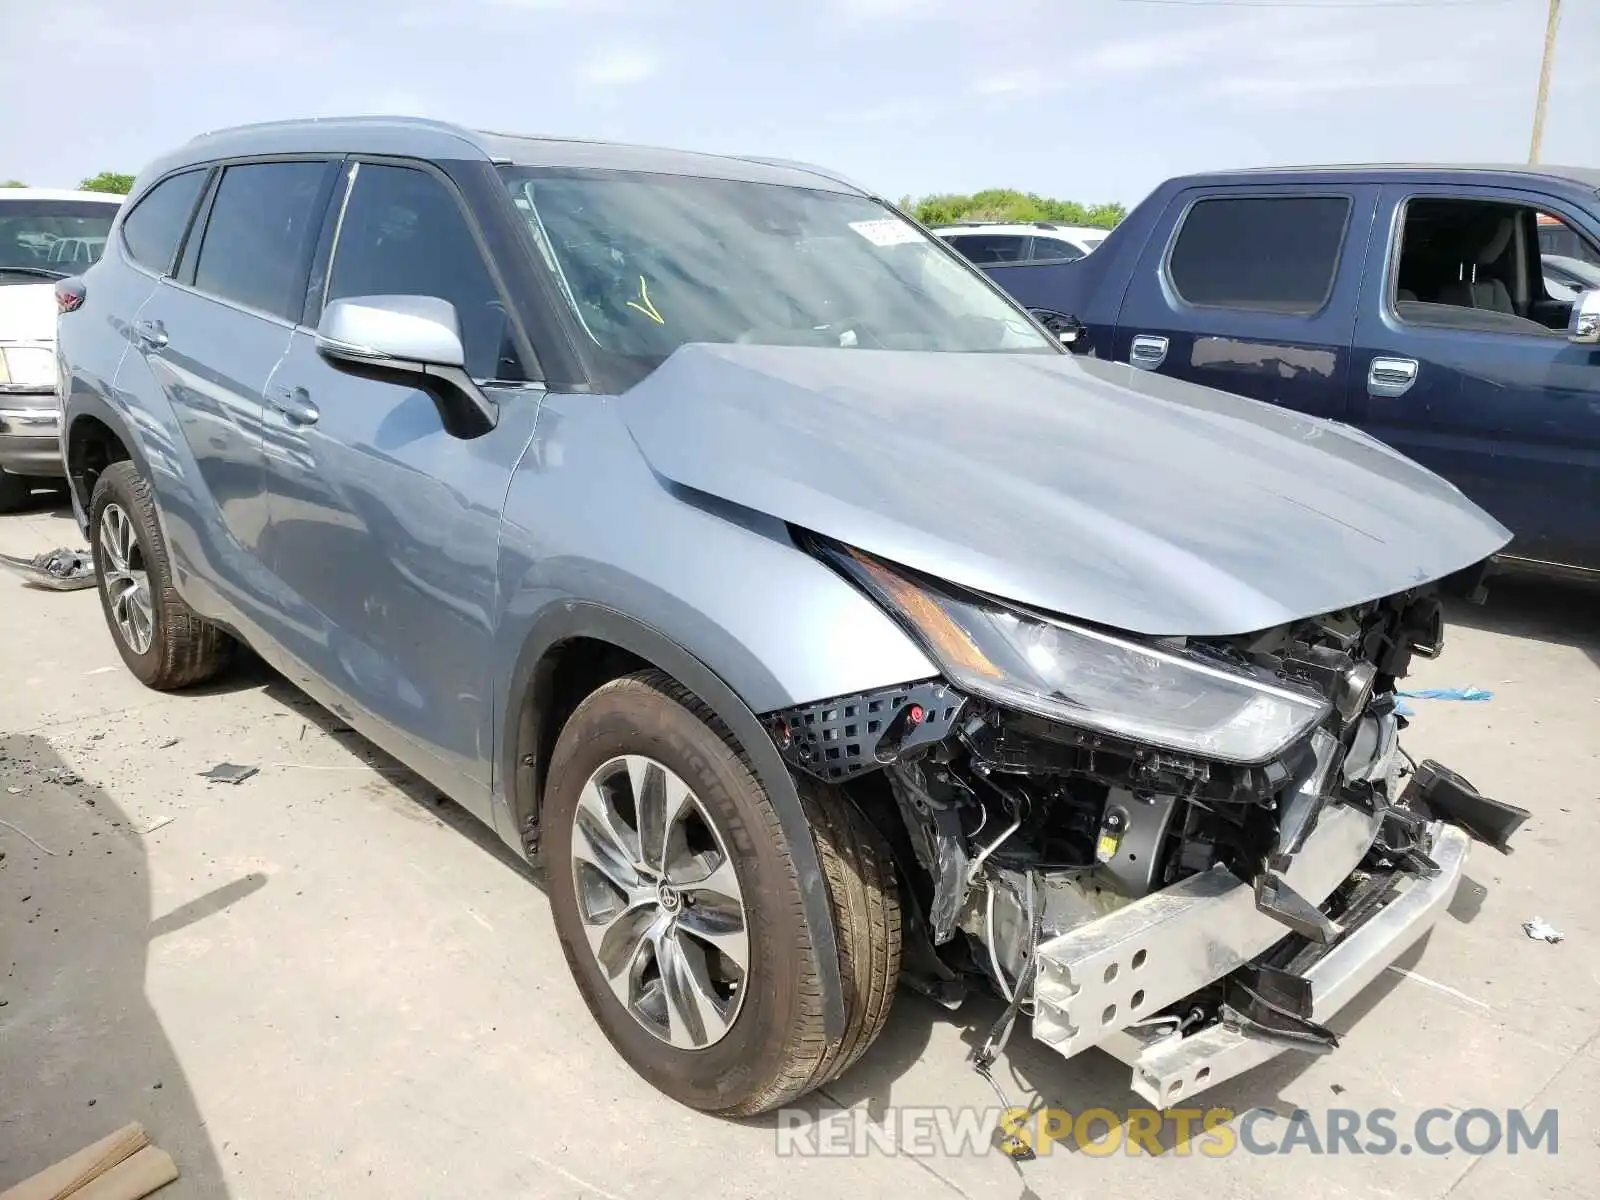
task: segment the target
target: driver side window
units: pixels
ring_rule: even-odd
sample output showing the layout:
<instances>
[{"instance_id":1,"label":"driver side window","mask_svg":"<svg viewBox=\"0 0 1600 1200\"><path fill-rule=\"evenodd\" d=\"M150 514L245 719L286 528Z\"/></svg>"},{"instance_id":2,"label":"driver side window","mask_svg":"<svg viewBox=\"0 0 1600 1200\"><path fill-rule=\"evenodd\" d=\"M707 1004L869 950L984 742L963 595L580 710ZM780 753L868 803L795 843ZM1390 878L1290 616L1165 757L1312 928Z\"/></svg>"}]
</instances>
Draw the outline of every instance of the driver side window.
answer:
<instances>
[{"instance_id":1,"label":"driver side window","mask_svg":"<svg viewBox=\"0 0 1600 1200\"><path fill-rule=\"evenodd\" d=\"M504 304L453 194L432 174L413 168L366 163L359 165L341 224L329 273L327 300L376 295L424 295L446 300L455 307L460 324L467 372L476 379L525 380L526 375L516 350Z\"/></svg>"}]
</instances>

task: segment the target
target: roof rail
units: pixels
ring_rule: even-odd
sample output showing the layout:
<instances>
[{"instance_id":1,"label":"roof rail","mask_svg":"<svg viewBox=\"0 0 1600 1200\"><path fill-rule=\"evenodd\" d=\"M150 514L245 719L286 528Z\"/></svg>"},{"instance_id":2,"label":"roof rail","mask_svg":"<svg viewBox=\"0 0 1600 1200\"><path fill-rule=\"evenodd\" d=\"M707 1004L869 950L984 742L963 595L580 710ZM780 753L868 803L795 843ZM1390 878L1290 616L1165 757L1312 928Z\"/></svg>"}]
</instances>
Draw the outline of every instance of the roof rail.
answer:
<instances>
[{"instance_id":1,"label":"roof rail","mask_svg":"<svg viewBox=\"0 0 1600 1200\"><path fill-rule=\"evenodd\" d=\"M833 170L803 161L776 157L755 155L731 155L735 159L771 166L797 170L816 175L853 189L869 196L876 196L876 192L855 181Z\"/></svg>"}]
</instances>

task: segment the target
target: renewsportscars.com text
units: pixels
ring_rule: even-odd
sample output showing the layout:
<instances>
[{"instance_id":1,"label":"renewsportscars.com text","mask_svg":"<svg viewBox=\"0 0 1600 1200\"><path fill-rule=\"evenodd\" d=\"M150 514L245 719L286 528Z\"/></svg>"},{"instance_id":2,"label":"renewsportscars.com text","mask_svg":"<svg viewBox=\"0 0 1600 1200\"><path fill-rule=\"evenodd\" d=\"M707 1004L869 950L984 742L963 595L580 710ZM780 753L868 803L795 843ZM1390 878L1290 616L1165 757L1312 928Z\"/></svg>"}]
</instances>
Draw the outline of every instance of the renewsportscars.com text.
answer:
<instances>
[{"instance_id":1,"label":"renewsportscars.com text","mask_svg":"<svg viewBox=\"0 0 1600 1200\"><path fill-rule=\"evenodd\" d=\"M1012 1138L1040 1156L1061 1148L1092 1156L1149 1154L1221 1158L1233 1155L1425 1155L1556 1154L1559 1150L1559 1110L1429 1108L1404 1117L1395 1110L1332 1108L1322 1112L1298 1109L1286 1114L1262 1107L1238 1112L1227 1108L1129 1109L1124 1115L1102 1107L1075 1112L1064 1109L901 1107L888 1110L879 1121L862 1108L817 1112L787 1108L777 1112L776 1151L780 1156L853 1157L878 1153L920 1156L951 1156L990 1153L1005 1139Z\"/></svg>"}]
</instances>

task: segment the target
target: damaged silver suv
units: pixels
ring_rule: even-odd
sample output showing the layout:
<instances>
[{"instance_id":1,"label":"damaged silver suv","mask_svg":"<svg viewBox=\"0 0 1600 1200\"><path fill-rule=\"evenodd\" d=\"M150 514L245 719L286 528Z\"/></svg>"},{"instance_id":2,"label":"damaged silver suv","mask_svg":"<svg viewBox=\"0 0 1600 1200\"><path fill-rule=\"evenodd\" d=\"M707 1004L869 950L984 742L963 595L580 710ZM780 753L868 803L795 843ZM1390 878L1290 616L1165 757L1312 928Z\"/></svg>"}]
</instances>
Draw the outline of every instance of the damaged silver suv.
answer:
<instances>
[{"instance_id":1,"label":"damaged silver suv","mask_svg":"<svg viewBox=\"0 0 1600 1200\"><path fill-rule=\"evenodd\" d=\"M1280 1053L1329 1049L1328 1017L1429 928L1457 888L1470 834L1501 847L1524 815L1400 750L1395 688L1414 656L1439 653L1442 589L1474 587L1508 532L1435 476L1350 429L1110 363L1075 358L960 257L890 206L825 172L792 164L473 132L432 122L357 118L251 127L203 136L148 167L120 214L100 263L57 286L66 461L111 634L130 670L153 688L180 688L218 673L238 641L455 799L541 867L575 983L618 1053L667 1095L704 1110L747 1115L780 1106L851 1067L881 1029L901 982L955 1005L974 983L1010 1001L976 1060L985 1069L1020 1013L1063 1056L1098 1046L1130 1062L1134 1090L1165 1106Z\"/></svg>"}]
</instances>

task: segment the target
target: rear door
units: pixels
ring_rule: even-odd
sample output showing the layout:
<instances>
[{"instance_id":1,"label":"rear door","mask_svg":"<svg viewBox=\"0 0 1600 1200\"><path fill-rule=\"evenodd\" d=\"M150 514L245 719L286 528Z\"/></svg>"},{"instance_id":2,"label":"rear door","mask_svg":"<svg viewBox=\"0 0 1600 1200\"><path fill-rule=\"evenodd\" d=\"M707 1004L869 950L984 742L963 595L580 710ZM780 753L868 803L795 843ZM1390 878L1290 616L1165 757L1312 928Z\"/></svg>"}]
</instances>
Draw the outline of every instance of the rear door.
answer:
<instances>
[{"instance_id":1,"label":"rear door","mask_svg":"<svg viewBox=\"0 0 1600 1200\"><path fill-rule=\"evenodd\" d=\"M226 620L249 636L255 629L271 583L259 565L266 512L262 475L262 427L266 381L289 347L292 320L303 304L310 253L330 188L334 164L324 158L229 163L213 174L205 201L173 270L140 309L131 332L133 348L118 378L119 387L139 390L155 487L159 493L173 565L186 600L204 615Z\"/></svg>"},{"instance_id":2,"label":"rear door","mask_svg":"<svg viewBox=\"0 0 1600 1200\"><path fill-rule=\"evenodd\" d=\"M1361 304L1349 390L1353 422L1454 483L1514 532L1509 554L1535 560L1600 569L1600 347L1570 343L1565 336L1572 296L1552 294L1541 262L1541 241L1550 242L1552 222L1559 222L1563 248L1600 260L1600 222L1594 213L1534 191L1481 186L1397 184L1385 186L1367 271L1372 282Z\"/></svg>"},{"instance_id":3,"label":"rear door","mask_svg":"<svg viewBox=\"0 0 1600 1200\"><path fill-rule=\"evenodd\" d=\"M1315 188L1191 188L1174 196L1163 224L1172 234L1146 244L1121 306L1110 357L1141 367L1326 418L1344 417L1346 378L1365 247L1377 199L1376 186L1319 185Z\"/></svg>"}]
</instances>

